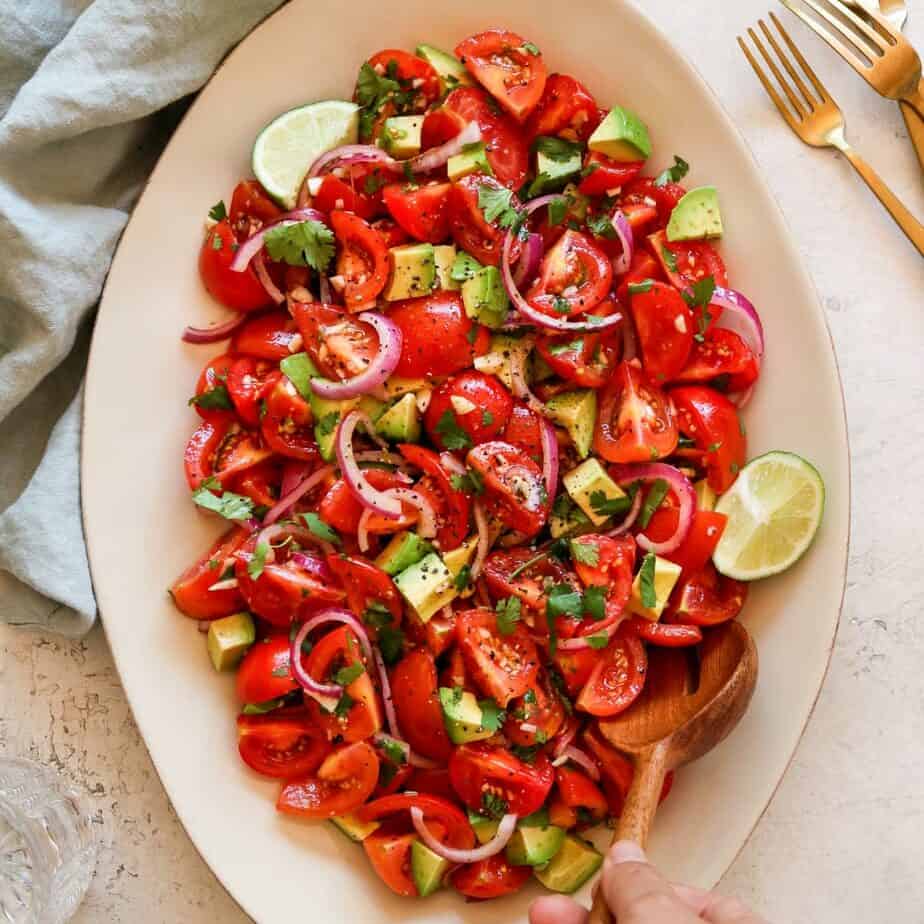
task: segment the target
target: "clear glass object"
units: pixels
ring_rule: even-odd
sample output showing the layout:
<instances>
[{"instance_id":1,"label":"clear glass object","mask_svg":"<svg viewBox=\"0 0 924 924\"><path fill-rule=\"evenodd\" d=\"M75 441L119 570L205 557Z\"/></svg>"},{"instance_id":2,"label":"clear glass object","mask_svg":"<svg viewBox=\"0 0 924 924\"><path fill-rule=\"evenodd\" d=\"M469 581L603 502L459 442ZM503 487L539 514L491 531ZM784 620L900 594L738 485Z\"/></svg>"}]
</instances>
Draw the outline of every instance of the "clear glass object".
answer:
<instances>
[{"instance_id":1,"label":"clear glass object","mask_svg":"<svg viewBox=\"0 0 924 924\"><path fill-rule=\"evenodd\" d=\"M97 844L90 815L82 800L62 777L32 761L0 756L0 924L62 924L71 917L84 897L96 865Z\"/></svg>"}]
</instances>

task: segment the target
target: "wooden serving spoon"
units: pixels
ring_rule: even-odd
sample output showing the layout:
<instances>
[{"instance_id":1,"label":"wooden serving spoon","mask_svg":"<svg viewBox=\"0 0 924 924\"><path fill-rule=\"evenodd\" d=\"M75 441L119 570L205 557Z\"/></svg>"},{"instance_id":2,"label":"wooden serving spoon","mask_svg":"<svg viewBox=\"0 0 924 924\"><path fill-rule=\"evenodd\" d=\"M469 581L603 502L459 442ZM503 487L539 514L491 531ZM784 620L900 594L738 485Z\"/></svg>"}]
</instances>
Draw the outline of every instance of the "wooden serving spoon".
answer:
<instances>
[{"instance_id":1,"label":"wooden serving spoon","mask_svg":"<svg viewBox=\"0 0 924 924\"><path fill-rule=\"evenodd\" d=\"M634 760L635 772L614 840L633 840L644 848L667 772L706 754L729 734L744 714L755 688L758 670L758 658L754 642L741 623L734 621L708 631L698 649L649 648L648 677L643 692L629 709L613 719L600 722L600 730L613 746L626 753ZM610 915L598 885L588 924L610 924ZM690 659L697 650L699 659L698 679Z\"/></svg>"}]
</instances>

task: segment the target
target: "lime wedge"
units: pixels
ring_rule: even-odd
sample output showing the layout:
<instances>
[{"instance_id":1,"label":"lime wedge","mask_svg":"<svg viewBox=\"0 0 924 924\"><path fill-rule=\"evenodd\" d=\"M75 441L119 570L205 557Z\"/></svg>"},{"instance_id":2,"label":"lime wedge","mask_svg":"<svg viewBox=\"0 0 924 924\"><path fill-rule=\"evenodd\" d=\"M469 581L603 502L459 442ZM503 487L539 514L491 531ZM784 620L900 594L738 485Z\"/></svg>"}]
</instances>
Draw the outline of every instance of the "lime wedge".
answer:
<instances>
[{"instance_id":1,"label":"lime wedge","mask_svg":"<svg viewBox=\"0 0 924 924\"><path fill-rule=\"evenodd\" d=\"M257 137L252 154L252 165L255 176L273 198L288 209L294 208L301 183L312 163L323 153L341 145L355 143L358 135L358 107L355 103L339 100L328 100L309 104L287 111L268 124Z\"/></svg>"},{"instance_id":2,"label":"lime wedge","mask_svg":"<svg viewBox=\"0 0 924 924\"><path fill-rule=\"evenodd\" d=\"M811 464L793 453L774 451L754 459L742 469L735 483L717 502L715 510L729 517L727 525L713 556L714 564L721 573L738 580L749 581L779 573L799 559L812 542L822 518L825 493L822 477Z\"/></svg>"}]
</instances>

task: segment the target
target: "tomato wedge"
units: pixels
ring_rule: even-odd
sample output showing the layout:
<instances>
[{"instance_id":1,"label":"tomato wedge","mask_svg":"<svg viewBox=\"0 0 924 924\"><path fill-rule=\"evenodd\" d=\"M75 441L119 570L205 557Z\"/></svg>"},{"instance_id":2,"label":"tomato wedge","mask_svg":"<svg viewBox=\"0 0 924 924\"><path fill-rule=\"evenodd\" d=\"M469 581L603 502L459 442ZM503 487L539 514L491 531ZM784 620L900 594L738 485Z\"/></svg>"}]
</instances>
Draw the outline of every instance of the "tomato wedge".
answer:
<instances>
[{"instance_id":1,"label":"tomato wedge","mask_svg":"<svg viewBox=\"0 0 924 924\"><path fill-rule=\"evenodd\" d=\"M237 311L254 311L272 305L272 300L255 274L252 266L239 273L230 269L239 243L229 221L225 219L217 223L207 234L200 249L199 262L199 272L206 290L223 305Z\"/></svg>"},{"instance_id":2,"label":"tomato wedge","mask_svg":"<svg viewBox=\"0 0 924 924\"><path fill-rule=\"evenodd\" d=\"M437 691L437 673L433 655L424 648L416 648L407 654L395 667L391 676L391 688L399 726L413 751L431 759L444 763L448 761L452 750L445 728L442 711Z\"/></svg>"},{"instance_id":3,"label":"tomato wedge","mask_svg":"<svg viewBox=\"0 0 924 924\"><path fill-rule=\"evenodd\" d=\"M581 83L571 76L562 74L551 74L547 80L539 102L526 123L525 133L530 142L538 136L557 136L574 141L586 141L600 123L600 112L593 96Z\"/></svg>"},{"instance_id":4,"label":"tomato wedge","mask_svg":"<svg viewBox=\"0 0 924 924\"><path fill-rule=\"evenodd\" d=\"M313 463L319 462L320 457L312 426L314 420L311 408L290 380L280 372L275 372L267 378L263 391L262 417L260 431L267 448L286 457Z\"/></svg>"},{"instance_id":5,"label":"tomato wedge","mask_svg":"<svg viewBox=\"0 0 924 924\"><path fill-rule=\"evenodd\" d=\"M499 265L502 245L506 232L496 221L487 221L479 201L479 190L483 188L493 191L500 191L505 189L497 179L483 174L470 174L453 184L450 205L450 222L453 239L459 248L471 254L482 264ZM518 200L512 195L511 208L519 208Z\"/></svg>"},{"instance_id":6,"label":"tomato wedge","mask_svg":"<svg viewBox=\"0 0 924 924\"><path fill-rule=\"evenodd\" d=\"M434 822L443 829L441 839L447 845L461 849L469 849L474 846L475 836L465 813L453 803L436 795L411 792L407 792L383 797L364 805L357 813L357 817L363 822L375 821L397 814L408 813L411 808L421 809L426 823Z\"/></svg>"},{"instance_id":7,"label":"tomato wedge","mask_svg":"<svg viewBox=\"0 0 924 924\"><path fill-rule=\"evenodd\" d=\"M479 900L491 899L518 892L532 877L532 866L514 866L509 863L503 853L499 853L487 859L459 867L450 876L450 882L457 891L468 898Z\"/></svg>"},{"instance_id":8,"label":"tomato wedge","mask_svg":"<svg viewBox=\"0 0 924 924\"><path fill-rule=\"evenodd\" d=\"M677 381L695 383L710 382L721 377L727 377L728 389L738 392L749 387L757 380L760 368L758 359L737 333L726 329L712 327L706 331L702 339L694 343L686 364L680 373L674 377Z\"/></svg>"},{"instance_id":9,"label":"tomato wedge","mask_svg":"<svg viewBox=\"0 0 924 924\"><path fill-rule=\"evenodd\" d=\"M335 748L324 760L314 775L285 783L277 801L277 808L280 812L311 818L329 818L352 812L365 802L374 789L378 779L379 763L378 757L370 745L363 741Z\"/></svg>"},{"instance_id":10,"label":"tomato wedge","mask_svg":"<svg viewBox=\"0 0 924 924\"><path fill-rule=\"evenodd\" d=\"M689 576L699 571L709 562L725 528L728 518L720 513L704 510L696 510L689 532L679 547L664 557L682 566L682 576ZM676 532L679 515L676 507L661 506L654 514L644 532L646 536L654 542L663 542Z\"/></svg>"},{"instance_id":11,"label":"tomato wedge","mask_svg":"<svg viewBox=\"0 0 924 924\"><path fill-rule=\"evenodd\" d=\"M711 561L702 570L683 581L674 591L673 598L676 602L665 616L666 621L692 624L696 626L714 626L733 619L740 613L748 595L748 584L718 574Z\"/></svg>"},{"instance_id":12,"label":"tomato wedge","mask_svg":"<svg viewBox=\"0 0 924 924\"><path fill-rule=\"evenodd\" d=\"M645 161L623 162L617 162L599 152L588 152L582 173L583 177L578 187L579 192L587 196L600 196L607 195L614 190L619 189L639 175L644 166Z\"/></svg>"},{"instance_id":13,"label":"tomato wedge","mask_svg":"<svg viewBox=\"0 0 924 924\"><path fill-rule=\"evenodd\" d=\"M170 587L169 592L177 608L185 615L198 620L214 619L230 615L242 608L245 603L237 587L222 590L209 591L210 587L218 582L233 560L232 556L249 539L249 531L239 527L222 534L204 555L181 574Z\"/></svg>"},{"instance_id":14,"label":"tomato wedge","mask_svg":"<svg viewBox=\"0 0 924 924\"><path fill-rule=\"evenodd\" d=\"M337 261L337 274L344 279L345 286L342 293L344 302L349 311L360 311L374 306L375 299L386 285L389 273L388 250L380 234L359 216L347 211L335 211L330 213L330 223L340 245Z\"/></svg>"},{"instance_id":15,"label":"tomato wedge","mask_svg":"<svg viewBox=\"0 0 924 924\"><path fill-rule=\"evenodd\" d=\"M585 587L596 586L606 588L605 615L603 620L584 619L577 629L577 634L584 635L602 631L621 619L631 593L636 550L636 542L632 536L613 537L595 534L586 534L572 539L572 550L576 547L580 550L576 555L574 568Z\"/></svg>"},{"instance_id":16,"label":"tomato wedge","mask_svg":"<svg viewBox=\"0 0 924 924\"><path fill-rule=\"evenodd\" d=\"M650 248L661 263L663 270L672 285L680 289L684 289L705 278L712 277L717 286L728 286L728 279L724 261L713 246L704 241L669 242L662 230L649 237Z\"/></svg>"},{"instance_id":17,"label":"tomato wedge","mask_svg":"<svg viewBox=\"0 0 924 924\"><path fill-rule=\"evenodd\" d=\"M478 82L487 89L498 103L519 122L523 122L540 101L545 86L547 73L541 53L537 47L517 34L506 30L488 30L465 39L456 46L455 53Z\"/></svg>"},{"instance_id":18,"label":"tomato wedge","mask_svg":"<svg viewBox=\"0 0 924 924\"><path fill-rule=\"evenodd\" d=\"M520 760L507 750L482 743L460 745L454 752L449 764L450 779L456 793L470 809L498 815L509 812L522 817L536 811L544 804L554 781L555 771L545 754L539 751L533 763L528 764Z\"/></svg>"},{"instance_id":19,"label":"tomato wedge","mask_svg":"<svg viewBox=\"0 0 924 924\"><path fill-rule=\"evenodd\" d=\"M644 647L635 634L623 625L616 633L609 645L602 652L576 702L576 708L596 716L610 716L618 714L628 708L640 694L644 685L647 666L647 658Z\"/></svg>"},{"instance_id":20,"label":"tomato wedge","mask_svg":"<svg viewBox=\"0 0 924 924\"><path fill-rule=\"evenodd\" d=\"M547 742L558 733L566 719L565 709L561 699L551 685L546 670L539 670L535 685L522 696L512 700L508 707L508 717L504 727L504 734L513 744L525 747L531 747Z\"/></svg>"},{"instance_id":21,"label":"tomato wedge","mask_svg":"<svg viewBox=\"0 0 924 924\"><path fill-rule=\"evenodd\" d=\"M473 445L496 439L500 436L512 411L513 400L510 394L496 377L474 370L469 370L452 376L434 390L424 418L424 423L430 440L441 449L446 449L444 434L448 413L454 435L456 429L461 429Z\"/></svg>"},{"instance_id":22,"label":"tomato wedge","mask_svg":"<svg viewBox=\"0 0 924 924\"><path fill-rule=\"evenodd\" d=\"M229 352L247 355L257 358L277 362L297 351L295 345L298 334L295 322L287 312L275 310L256 315L248 320L234 335L230 343Z\"/></svg>"},{"instance_id":23,"label":"tomato wedge","mask_svg":"<svg viewBox=\"0 0 924 924\"><path fill-rule=\"evenodd\" d=\"M693 313L675 287L659 282L652 282L648 291L631 295L631 308L645 371L652 380L662 382L677 378L686 366L694 341L695 322Z\"/></svg>"},{"instance_id":24,"label":"tomato wedge","mask_svg":"<svg viewBox=\"0 0 924 924\"><path fill-rule=\"evenodd\" d=\"M275 635L259 641L248 650L238 668L236 679L236 689L238 700L243 704L260 704L279 698L299 688L290 670L290 646L288 638L282 635Z\"/></svg>"},{"instance_id":25,"label":"tomato wedge","mask_svg":"<svg viewBox=\"0 0 924 924\"><path fill-rule=\"evenodd\" d=\"M676 624L667 624L651 621L638 616L632 616L629 621L630 626L642 640L654 645L662 647L685 647L699 644L703 639L703 634L700 628L694 625Z\"/></svg>"},{"instance_id":26,"label":"tomato wedge","mask_svg":"<svg viewBox=\"0 0 924 924\"><path fill-rule=\"evenodd\" d=\"M415 832L408 832L401 829L393 830L386 828L375 831L363 840L363 849L377 875L393 892L402 897L418 897L418 891L411 874L411 846L418 838Z\"/></svg>"},{"instance_id":27,"label":"tomato wedge","mask_svg":"<svg viewBox=\"0 0 924 924\"><path fill-rule=\"evenodd\" d=\"M568 228L543 258L537 278L527 293L527 300L535 309L553 317L570 316L591 311L608 295L612 281L612 264L604 252L586 235Z\"/></svg>"},{"instance_id":28,"label":"tomato wedge","mask_svg":"<svg viewBox=\"0 0 924 924\"><path fill-rule=\"evenodd\" d=\"M394 183L385 187L382 192L384 203L397 224L416 240L440 244L449 236L449 200L452 187L450 183L432 183L421 186L412 186L408 184Z\"/></svg>"},{"instance_id":29,"label":"tomato wedge","mask_svg":"<svg viewBox=\"0 0 924 924\"><path fill-rule=\"evenodd\" d=\"M541 356L553 371L562 378L582 387L599 388L610 378L621 354L621 337L615 330L574 335L544 334L539 337L536 346ZM601 317L610 315L618 307L610 297L596 305L592 313Z\"/></svg>"},{"instance_id":30,"label":"tomato wedge","mask_svg":"<svg viewBox=\"0 0 924 924\"><path fill-rule=\"evenodd\" d=\"M290 709L281 709L262 715L240 715L237 719L239 752L244 762L260 774L274 778L291 779L315 772L331 750L325 735L313 724L309 713L303 708Z\"/></svg>"},{"instance_id":31,"label":"tomato wedge","mask_svg":"<svg viewBox=\"0 0 924 924\"><path fill-rule=\"evenodd\" d=\"M589 812L595 820L600 820L606 816L608 808L607 800L601 791L585 772L564 765L556 768L556 781L559 793L566 806L575 810L583 809Z\"/></svg>"},{"instance_id":32,"label":"tomato wedge","mask_svg":"<svg viewBox=\"0 0 924 924\"><path fill-rule=\"evenodd\" d=\"M206 420L221 421L234 418L234 407L226 383L229 371L237 360L232 354L222 354L208 361L200 374L197 384L195 397L189 401L199 416Z\"/></svg>"},{"instance_id":33,"label":"tomato wedge","mask_svg":"<svg viewBox=\"0 0 924 924\"><path fill-rule=\"evenodd\" d=\"M372 604L382 604L390 612L394 624L400 623L403 612L403 605L396 587L390 576L372 563L362 558L338 553L331 553L326 558L327 565L342 585L345 591L349 608L361 619ZM377 628L369 625L368 630L373 638L377 637Z\"/></svg>"}]
</instances>

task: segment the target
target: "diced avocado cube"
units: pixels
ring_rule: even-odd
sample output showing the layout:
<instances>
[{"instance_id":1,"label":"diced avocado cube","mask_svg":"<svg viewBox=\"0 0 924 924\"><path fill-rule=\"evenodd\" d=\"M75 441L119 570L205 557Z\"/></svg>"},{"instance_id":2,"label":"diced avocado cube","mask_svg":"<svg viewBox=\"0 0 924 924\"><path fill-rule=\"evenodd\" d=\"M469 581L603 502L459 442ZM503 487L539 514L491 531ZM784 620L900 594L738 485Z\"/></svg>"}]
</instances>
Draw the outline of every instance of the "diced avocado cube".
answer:
<instances>
[{"instance_id":1,"label":"diced avocado cube","mask_svg":"<svg viewBox=\"0 0 924 924\"><path fill-rule=\"evenodd\" d=\"M481 356L476 356L473 362L474 368L486 374L495 375L509 390L513 389L511 370L511 362L519 354L528 354L530 347L529 343L520 338L502 334L492 334L489 351Z\"/></svg>"},{"instance_id":2,"label":"diced avocado cube","mask_svg":"<svg viewBox=\"0 0 924 924\"><path fill-rule=\"evenodd\" d=\"M697 509L705 511L713 511L715 508L717 497L716 493L709 484L707 479L704 478L695 482L693 486L696 495L697 505Z\"/></svg>"},{"instance_id":3,"label":"diced avocado cube","mask_svg":"<svg viewBox=\"0 0 924 924\"><path fill-rule=\"evenodd\" d=\"M313 394L310 384L312 378L319 377L320 373L307 353L301 352L284 357L280 362L280 369L290 380L303 398L310 401Z\"/></svg>"},{"instance_id":4,"label":"diced avocado cube","mask_svg":"<svg viewBox=\"0 0 924 924\"><path fill-rule=\"evenodd\" d=\"M474 257L465 251L458 251L452 266L451 273L452 279L460 284L473 276L482 268L482 264Z\"/></svg>"},{"instance_id":5,"label":"diced avocado cube","mask_svg":"<svg viewBox=\"0 0 924 924\"><path fill-rule=\"evenodd\" d=\"M569 501L570 495L560 495L552 509L549 520L549 527L552 538L558 538L569 534L579 529L585 529L592 526L592 522L580 507Z\"/></svg>"},{"instance_id":6,"label":"diced avocado cube","mask_svg":"<svg viewBox=\"0 0 924 924\"><path fill-rule=\"evenodd\" d=\"M566 832L561 828L549 825L540 827L518 827L506 848L506 857L511 864L519 866L539 866L549 862L558 852L564 843Z\"/></svg>"},{"instance_id":7,"label":"diced avocado cube","mask_svg":"<svg viewBox=\"0 0 924 924\"><path fill-rule=\"evenodd\" d=\"M484 844L493 839L497 833L499 826L499 821L485 816L468 809L467 812L468 821L474 832L477 840L479 844Z\"/></svg>"},{"instance_id":8,"label":"diced avocado cube","mask_svg":"<svg viewBox=\"0 0 924 924\"><path fill-rule=\"evenodd\" d=\"M380 142L381 146L395 158L409 158L419 154L421 147L421 133L423 121L423 115L410 115L408 116L395 116L386 118L383 124Z\"/></svg>"},{"instance_id":9,"label":"diced avocado cube","mask_svg":"<svg viewBox=\"0 0 924 924\"><path fill-rule=\"evenodd\" d=\"M585 221L589 210L590 202L590 198L579 192L577 185L570 183L562 190L563 194L566 198L568 206L568 216L574 218L580 222Z\"/></svg>"},{"instance_id":10,"label":"diced avocado cube","mask_svg":"<svg viewBox=\"0 0 924 924\"><path fill-rule=\"evenodd\" d=\"M548 889L555 892L570 894L581 888L599 869L603 861L603 857L592 844L572 835L566 835L560 849L546 866L534 869L534 875Z\"/></svg>"},{"instance_id":11,"label":"diced avocado cube","mask_svg":"<svg viewBox=\"0 0 924 924\"><path fill-rule=\"evenodd\" d=\"M651 154L652 148L646 124L635 114L618 106L612 109L598 126L588 141L588 148L592 151L596 151L616 161L627 162L646 160Z\"/></svg>"},{"instance_id":12,"label":"diced avocado cube","mask_svg":"<svg viewBox=\"0 0 924 924\"><path fill-rule=\"evenodd\" d=\"M482 140L464 145L459 153L450 157L447 163L447 171L449 180L454 182L471 173L481 173L494 176L494 172L487 158L485 144Z\"/></svg>"},{"instance_id":13,"label":"diced avocado cube","mask_svg":"<svg viewBox=\"0 0 924 924\"><path fill-rule=\"evenodd\" d=\"M389 281L384 293L384 299L391 301L427 295L433 287L436 277L434 246L423 242L392 247L389 251L391 270Z\"/></svg>"},{"instance_id":14,"label":"diced avocado cube","mask_svg":"<svg viewBox=\"0 0 924 924\"><path fill-rule=\"evenodd\" d=\"M457 745L492 737L495 732L482 728L482 711L474 695L467 691L458 691L445 687L439 687L439 695L445 727L450 740Z\"/></svg>"},{"instance_id":15,"label":"diced avocado cube","mask_svg":"<svg viewBox=\"0 0 924 924\"><path fill-rule=\"evenodd\" d=\"M341 816L336 816L330 819L333 824L337 828L354 842L362 842L380 826L380 821L363 822L359 821L353 814L348 814Z\"/></svg>"},{"instance_id":16,"label":"diced avocado cube","mask_svg":"<svg viewBox=\"0 0 924 924\"><path fill-rule=\"evenodd\" d=\"M322 458L326 461L332 461L335 457L335 449L334 445L337 429L343 415L357 405L357 399L350 399L341 401L324 398L311 391L308 398L315 421L314 433Z\"/></svg>"},{"instance_id":17,"label":"diced avocado cube","mask_svg":"<svg viewBox=\"0 0 924 924\"><path fill-rule=\"evenodd\" d=\"M698 240L720 238L723 233L723 225L717 191L714 186L703 186L691 190L684 195L673 209L666 231L667 239L672 242L679 241Z\"/></svg>"},{"instance_id":18,"label":"diced avocado cube","mask_svg":"<svg viewBox=\"0 0 924 924\"><path fill-rule=\"evenodd\" d=\"M373 422L377 422L388 408L387 404L370 395L363 395L357 399L354 406L359 410L368 415ZM351 407L344 407L343 412L345 414Z\"/></svg>"},{"instance_id":19,"label":"diced avocado cube","mask_svg":"<svg viewBox=\"0 0 924 924\"><path fill-rule=\"evenodd\" d=\"M625 493L610 477L596 457L587 460L563 476L564 486L573 500L594 525L599 526L608 519L609 514L600 512L601 502L600 494L602 493L604 502L626 497Z\"/></svg>"},{"instance_id":20,"label":"diced avocado cube","mask_svg":"<svg viewBox=\"0 0 924 924\"><path fill-rule=\"evenodd\" d=\"M460 289L460 283L452 278L452 268L456 259L457 251L454 245L445 244L434 246L435 267L439 288L446 291L456 291Z\"/></svg>"},{"instance_id":21,"label":"diced avocado cube","mask_svg":"<svg viewBox=\"0 0 924 924\"><path fill-rule=\"evenodd\" d=\"M441 888L443 879L450 868L450 861L439 856L419 840L414 840L411 845L411 875L420 898L428 896Z\"/></svg>"},{"instance_id":22,"label":"diced avocado cube","mask_svg":"<svg viewBox=\"0 0 924 924\"><path fill-rule=\"evenodd\" d=\"M459 86L468 86L473 85L474 81L462 62L450 54L428 44L422 44L417 46L415 54L430 64L436 71L440 79L441 87L441 93L444 94Z\"/></svg>"},{"instance_id":23,"label":"diced avocado cube","mask_svg":"<svg viewBox=\"0 0 924 924\"><path fill-rule=\"evenodd\" d=\"M538 151L536 161L536 178L531 185L529 191L530 196L536 196L563 189L568 183L579 175L582 168L583 156L581 148L576 145L571 155L565 160L556 159L549 156L541 150Z\"/></svg>"},{"instance_id":24,"label":"diced avocado cube","mask_svg":"<svg viewBox=\"0 0 924 924\"><path fill-rule=\"evenodd\" d=\"M631 612L653 622L658 621L667 603L671 593L681 574L681 567L673 562L654 556L653 586L655 594L655 605L647 608L642 601L642 571L637 574L632 584L631 595L627 606Z\"/></svg>"},{"instance_id":25,"label":"diced avocado cube","mask_svg":"<svg viewBox=\"0 0 924 924\"><path fill-rule=\"evenodd\" d=\"M582 389L574 391L561 393L550 398L546 406L553 421L566 429L571 437L580 458L587 458L591 448L597 413L597 402L596 391L592 389Z\"/></svg>"},{"instance_id":26,"label":"diced avocado cube","mask_svg":"<svg viewBox=\"0 0 924 924\"><path fill-rule=\"evenodd\" d=\"M478 536L472 536L456 548L442 554L443 561L453 578L459 577L458 576L464 566L470 564L473 558L478 542Z\"/></svg>"},{"instance_id":27,"label":"diced avocado cube","mask_svg":"<svg viewBox=\"0 0 924 924\"><path fill-rule=\"evenodd\" d=\"M413 565L397 574L394 579L396 586L409 605L416 613L421 622L426 623L440 609L457 596L453 576L437 553L430 553Z\"/></svg>"},{"instance_id":28,"label":"diced avocado cube","mask_svg":"<svg viewBox=\"0 0 924 924\"><path fill-rule=\"evenodd\" d=\"M247 715L263 715L283 706L286 702L286 697L278 697L273 699L258 703L248 703L243 706L242 710L242 714Z\"/></svg>"},{"instance_id":29,"label":"diced avocado cube","mask_svg":"<svg viewBox=\"0 0 924 924\"><path fill-rule=\"evenodd\" d=\"M420 415L418 409L415 395L411 393L404 395L395 403L381 414L376 423L376 431L388 440L415 443L419 440L421 432Z\"/></svg>"},{"instance_id":30,"label":"diced avocado cube","mask_svg":"<svg viewBox=\"0 0 924 924\"><path fill-rule=\"evenodd\" d=\"M415 393L423 389L430 387L426 379L420 378L405 378L397 376L390 376L382 386L382 391L387 401L409 393Z\"/></svg>"},{"instance_id":31,"label":"diced avocado cube","mask_svg":"<svg viewBox=\"0 0 924 924\"><path fill-rule=\"evenodd\" d=\"M207 649L215 670L220 672L230 670L237 667L247 650L255 642L255 627L251 615L245 611L215 620L210 623L207 638Z\"/></svg>"},{"instance_id":32,"label":"diced avocado cube","mask_svg":"<svg viewBox=\"0 0 924 924\"><path fill-rule=\"evenodd\" d=\"M534 383L540 383L547 380L555 375L554 371L549 365L541 354L537 351L532 353L531 358L531 381Z\"/></svg>"},{"instance_id":33,"label":"diced avocado cube","mask_svg":"<svg viewBox=\"0 0 924 924\"><path fill-rule=\"evenodd\" d=\"M498 329L508 317L509 301L499 269L494 266L484 266L462 284L462 296L467 316L492 329Z\"/></svg>"},{"instance_id":34,"label":"diced avocado cube","mask_svg":"<svg viewBox=\"0 0 924 924\"><path fill-rule=\"evenodd\" d=\"M434 550L430 544L415 533L405 531L395 534L387 545L375 560L375 565L388 574L393 576L415 564Z\"/></svg>"}]
</instances>

